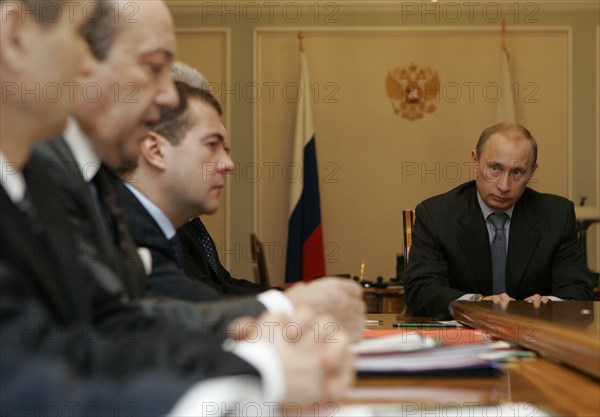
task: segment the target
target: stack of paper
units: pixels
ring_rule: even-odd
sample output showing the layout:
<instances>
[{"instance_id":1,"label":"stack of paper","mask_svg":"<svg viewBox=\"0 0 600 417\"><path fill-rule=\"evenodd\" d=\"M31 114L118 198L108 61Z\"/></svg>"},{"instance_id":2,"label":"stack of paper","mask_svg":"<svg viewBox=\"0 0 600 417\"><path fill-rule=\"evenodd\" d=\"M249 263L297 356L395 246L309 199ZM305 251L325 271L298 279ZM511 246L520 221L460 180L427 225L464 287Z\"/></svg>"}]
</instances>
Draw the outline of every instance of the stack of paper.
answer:
<instances>
[{"instance_id":1,"label":"stack of paper","mask_svg":"<svg viewBox=\"0 0 600 417\"><path fill-rule=\"evenodd\" d=\"M413 404L408 403L399 405L376 404L350 405L342 407L337 411L339 415L347 417L395 417L402 416L425 417L440 417L457 416L480 417L500 416L521 417L542 417L559 416L554 413L549 413L540 409L537 405L530 403L509 403L482 405L467 405L459 406L456 402L444 407L428 408L421 409Z\"/></svg>"},{"instance_id":2,"label":"stack of paper","mask_svg":"<svg viewBox=\"0 0 600 417\"><path fill-rule=\"evenodd\" d=\"M416 374L439 373L481 374L498 373L497 361L490 359L490 353L497 352L510 347L506 342L480 343L451 346L444 346L438 345L430 337L417 334L405 334L365 340L353 347L353 351L358 355L357 362L357 370L359 374ZM493 356L496 360L498 356Z\"/></svg>"}]
</instances>

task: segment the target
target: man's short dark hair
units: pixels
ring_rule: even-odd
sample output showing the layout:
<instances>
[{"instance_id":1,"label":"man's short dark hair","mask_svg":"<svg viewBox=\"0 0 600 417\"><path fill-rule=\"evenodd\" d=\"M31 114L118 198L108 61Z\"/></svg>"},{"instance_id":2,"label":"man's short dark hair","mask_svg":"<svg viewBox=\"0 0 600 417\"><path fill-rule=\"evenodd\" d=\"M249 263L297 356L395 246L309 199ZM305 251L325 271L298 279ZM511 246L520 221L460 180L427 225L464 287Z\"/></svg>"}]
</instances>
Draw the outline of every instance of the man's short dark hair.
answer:
<instances>
[{"instance_id":1,"label":"man's short dark hair","mask_svg":"<svg viewBox=\"0 0 600 417\"><path fill-rule=\"evenodd\" d=\"M175 85L179 98L179 105L174 108L162 108L160 112L160 121L152 127L153 131L167 139L172 145L176 146L180 144L191 125L193 119L189 111L189 99L196 99L208 104L214 108L220 116L224 115L220 104L210 92L204 88L193 87L186 83L175 80ZM138 166L136 161L130 161L116 168L116 172L121 178L125 180L133 174Z\"/></svg>"},{"instance_id":2,"label":"man's short dark hair","mask_svg":"<svg viewBox=\"0 0 600 417\"><path fill-rule=\"evenodd\" d=\"M192 87L186 83L175 81L175 84L180 101L178 106L174 108L163 108L161 111L160 121L154 126L152 130L164 137L171 143L176 146L182 141L193 120L190 115L189 104L189 99L197 99L211 106L222 116L223 112L220 104L209 91L203 88Z\"/></svg>"},{"instance_id":3,"label":"man's short dark hair","mask_svg":"<svg viewBox=\"0 0 600 417\"><path fill-rule=\"evenodd\" d=\"M124 14L114 10L115 8L122 7L114 0L97 0L96 14L91 18L85 30L84 34L92 53L97 60L102 61L106 59L115 38L120 28L119 21L115 21L115 18Z\"/></svg>"},{"instance_id":4,"label":"man's short dark hair","mask_svg":"<svg viewBox=\"0 0 600 417\"><path fill-rule=\"evenodd\" d=\"M478 157L480 157L484 147L491 136L497 133L501 133L513 139L525 139L531 142L532 148L532 157L531 166L535 167L537 162L538 152L537 142L528 129L516 123L506 123L502 122L486 128L481 134L476 145L476 152Z\"/></svg>"}]
</instances>

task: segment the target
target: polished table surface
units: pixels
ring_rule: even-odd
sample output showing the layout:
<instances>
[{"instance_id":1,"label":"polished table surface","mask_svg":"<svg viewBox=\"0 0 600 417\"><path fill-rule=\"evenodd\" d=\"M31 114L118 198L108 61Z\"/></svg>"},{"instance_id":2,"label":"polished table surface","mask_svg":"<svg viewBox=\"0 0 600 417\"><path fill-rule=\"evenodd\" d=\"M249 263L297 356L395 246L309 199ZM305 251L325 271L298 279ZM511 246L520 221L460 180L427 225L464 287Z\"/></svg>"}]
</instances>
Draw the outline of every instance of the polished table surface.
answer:
<instances>
[{"instance_id":1,"label":"polished table surface","mask_svg":"<svg viewBox=\"0 0 600 417\"><path fill-rule=\"evenodd\" d=\"M453 304L455 319L472 327L481 329L498 338L516 343L534 351L547 358L575 368L600 380L600 303L589 301L550 302L546 304L536 305L525 302L510 302L504 305L496 304L489 301L475 303L471 302L457 302Z\"/></svg>"},{"instance_id":2,"label":"polished table surface","mask_svg":"<svg viewBox=\"0 0 600 417\"><path fill-rule=\"evenodd\" d=\"M576 416L600 416L600 383L595 377L563 364L553 358L535 356L512 360L502 365L502 375L494 377L360 377L348 395L346 402L392 403L401 404L407 415L421 416L427 415L426 410L441 409L443 416L445 407L448 415L456 415L456 406L472 407L476 405L485 406L509 402L519 402L532 403L531 410L521 410L513 415L533 415L533 411L540 409L553 415ZM565 302L563 306L552 305L552 311L546 308L535 312L551 321L553 315L556 323L566 328L578 328L585 333L595 334L598 330L598 303L590 304L593 318L580 319L581 306L574 302ZM372 336L413 331L409 329L396 329L391 326L396 322L432 322L428 319L404 316L397 314L369 314L366 318L372 320L381 320L381 324L367 326L366 335ZM455 339L457 335L477 339L476 335L493 336L493 332L488 333L484 330L476 330L465 327L428 329L418 331L431 335L438 335L440 339ZM505 312L499 311L492 315L517 314L515 309L520 309L522 315L534 306L519 305L515 301ZM414 412L415 407L425 410L425 414ZM487 305L479 303L465 303L478 305L487 310Z\"/></svg>"}]
</instances>

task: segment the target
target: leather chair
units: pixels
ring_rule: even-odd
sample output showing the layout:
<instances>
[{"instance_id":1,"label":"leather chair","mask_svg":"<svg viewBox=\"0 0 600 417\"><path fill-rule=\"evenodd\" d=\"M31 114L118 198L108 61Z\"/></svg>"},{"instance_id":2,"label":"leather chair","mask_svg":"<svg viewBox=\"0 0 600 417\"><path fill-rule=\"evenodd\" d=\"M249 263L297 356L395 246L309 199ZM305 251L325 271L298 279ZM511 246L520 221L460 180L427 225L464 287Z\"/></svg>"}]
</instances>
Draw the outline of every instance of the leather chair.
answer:
<instances>
[{"instance_id":1,"label":"leather chair","mask_svg":"<svg viewBox=\"0 0 600 417\"><path fill-rule=\"evenodd\" d=\"M251 252L255 282L269 288L271 287L270 280L268 272L264 247L263 243L258 239L255 233L250 233Z\"/></svg>"}]
</instances>

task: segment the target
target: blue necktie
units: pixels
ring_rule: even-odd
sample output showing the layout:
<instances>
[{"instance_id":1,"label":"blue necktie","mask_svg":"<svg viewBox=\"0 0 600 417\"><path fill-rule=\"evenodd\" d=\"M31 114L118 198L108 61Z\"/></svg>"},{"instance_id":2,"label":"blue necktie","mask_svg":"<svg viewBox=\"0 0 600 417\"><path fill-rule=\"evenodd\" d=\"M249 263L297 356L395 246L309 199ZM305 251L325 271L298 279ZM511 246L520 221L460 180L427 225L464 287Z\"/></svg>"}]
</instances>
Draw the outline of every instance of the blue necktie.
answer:
<instances>
[{"instance_id":1,"label":"blue necktie","mask_svg":"<svg viewBox=\"0 0 600 417\"><path fill-rule=\"evenodd\" d=\"M197 216L196 218L192 219L191 222L197 234L197 238L198 238L211 267L216 274L220 277L216 251L214 248L212 239L205 226Z\"/></svg>"},{"instance_id":2,"label":"blue necktie","mask_svg":"<svg viewBox=\"0 0 600 417\"><path fill-rule=\"evenodd\" d=\"M492 268L492 294L500 294L506 292L506 233L504 227L509 217L506 213L493 213L488 216L489 221L493 227L495 232L490 245Z\"/></svg>"}]
</instances>

